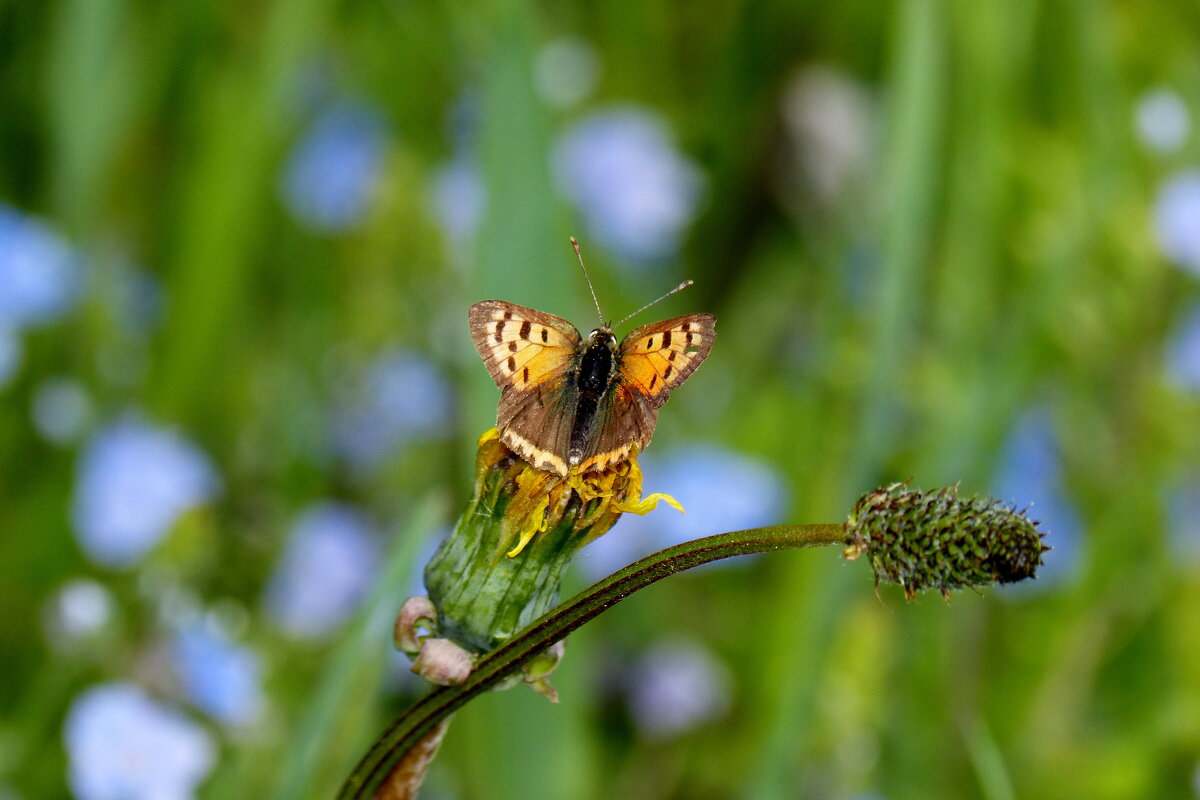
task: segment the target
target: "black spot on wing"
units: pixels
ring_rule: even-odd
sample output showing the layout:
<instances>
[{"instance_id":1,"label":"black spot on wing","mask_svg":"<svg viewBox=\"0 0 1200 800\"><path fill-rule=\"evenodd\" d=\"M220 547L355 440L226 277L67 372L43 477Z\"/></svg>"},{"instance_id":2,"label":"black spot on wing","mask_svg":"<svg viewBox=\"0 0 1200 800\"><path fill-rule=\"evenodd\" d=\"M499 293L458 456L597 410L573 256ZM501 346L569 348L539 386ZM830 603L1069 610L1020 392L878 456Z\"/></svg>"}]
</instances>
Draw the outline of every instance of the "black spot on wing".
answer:
<instances>
[{"instance_id":1,"label":"black spot on wing","mask_svg":"<svg viewBox=\"0 0 1200 800\"><path fill-rule=\"evenodd\" d=\"M663 332L661 348L669 348L672 339L672 335L670 331Z\"/></svg>"},{"instance_id":2,"label":"black spot on wing","mask_svg":"<svg viewBox=\"0 0 1200 800\"><path fill-rule=\"evenodd\" d=\"M520 338L525 340L529 340L529 334L532 326L530 320L523 320L519 333Z\"/></svg>"}]
</instances>

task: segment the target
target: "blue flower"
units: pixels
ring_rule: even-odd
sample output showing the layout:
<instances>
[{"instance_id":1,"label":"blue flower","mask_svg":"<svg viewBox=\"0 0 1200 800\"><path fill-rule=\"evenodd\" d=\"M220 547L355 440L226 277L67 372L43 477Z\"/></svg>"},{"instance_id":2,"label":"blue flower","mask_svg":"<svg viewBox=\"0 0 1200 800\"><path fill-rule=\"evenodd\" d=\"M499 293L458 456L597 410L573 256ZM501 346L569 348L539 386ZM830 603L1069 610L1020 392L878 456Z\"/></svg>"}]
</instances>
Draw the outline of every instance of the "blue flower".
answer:
<instances>
[{"instance_id":1,"label":"blue flower","mask_svg":"<svg viewBox=\"0 0 1200 800\"><path fill-rule=\"evenodd\" d=\"M113 311L116 321L126 333L137 335L149 333L163 318L166 301L164 288L154 275L126 265L116 276L111 287Z\"/></svg>"},{"instance_id":2,"label":"blue flower","mask_svg":"<svg viewBox=\"0 0 1200 800\"><path fill-rule=\"evenodd\" d=\"M55 377L39 385L34 394L32 412L34 426L45 439L56 444L66 444L76 439L88 424L92 412L90 398L85 388L77 380L67 377Z\"/></svg>"},{"instance_id":3,"label":"blue flower","mask_svg":"<svg viewBox=\"0 0 1200 800\"><path fill-rule=\"evenodd\" d=\"M786 195L785 199L796 208L804 208L814 198L832 207L845 198L848 190L867 183L875 153L876 114L871 93L862 83L847 73L828 66L816 65L801 69L784 89L781 110L787 136L775 183Z\"/></svg>"},{"instance_id":4,"label":"blue flower","mask_svg":"<svg viewBox=\"0 0 1200 800\"><path fill-rule=\"evenodd\" d=\"M1182 563L1191 566L1200 565L1200 476L1193 474L1185 481L1180 481L1172 490L1168 499L1168 508L1171 542L1172 548Z\"/></svg>"},{"instance_id":5,"label":"blue flower","mask_svg":"<svg viewBox=\"0 0 1200 800\"><path fill-rule=\"evenodd\" d=\"M214 631L204 623L193 623L176 632L172 640L171 650L173 663L187 697L197 707L222 722L232 725L246 725L259 719L263 706L260 659L257 654L247 648L233 643L223 631Z\"/></svg>"},{"instance_id":6,"label":"blue flower","mask_svg":"<svg viewBox=\"0 0 1200 800\"><path fill-rule=\"evenodd\" d=\"M342 102L321 112L292 152L282 179L282 195L287 207L299 221L321 232L337 233L349 230L361 223L367 213L383 167L385 147L385 127L380 115L371 107L360 103Z\"/></svg>"},{"instance_id":7,"label":"blue flower","mask_svg":"<svg viewBox=\"0 0 1200 800\"><path fill-rule=\"evenodd\" d=\"M1182 389L1200 393L1200 308L1191 312L1177 329L1168 344L1167 363L1170 378Z\"/></svg>"},{"instance_id":8,"label":"blue flower","mask_svg":"<svg viewBox=\"0 0 1200 800\"><path fill-rule=\"evenodd\" d=\"M675 148L667 126L657 115L637 107L625 107L594 113L575 125L556 145L553 165L561 191L579 209L590 232L613 250L635 261L662 260L674 254L686 229L698 211L705 181L698 167Z\"/></svg>"},{"instance_id":9,"label":"blue flower","mask_svg":"<svg viewBox=\"0 0 1200 800\"><path fill-rule=\"evenodd\" d=\"M1161 187L1155 204L1154 217L1159 244L1165 254L1179 266L1200 273L1200 170L1193 169L1180 172L1171 178Z\"/></svg>"},{"instance_id":10,"label":"blue flower","mask_svg":"<svg viewBox=\"0 0 1200 800\"><path fill-rule=\"evenodd\" d=\"M63 643L71 643L89 637L103 629L112 617L114 603L110 593L99 583L91 579L80 578L71 581L61 588L51 600L48 616L52 634Z\"/></svg>"},{"instance_id":11,"label":"blue flower","mask_svg":"<svg viewBox=\"0 0 1200 800\"><path fill-rule=\"evenodd\" d=\"M292 527L287 547L267 590L266 600L269 613L283 630L297 638L319 638L335 631L356 608L367 592L377 570L380 547L370 527L356 510L336 503L319 503L303 513Z\"/></svg>"},{"instance_id":12,"label":"blue flower","mask_svg":"<svg viewBox=\"0 0 1200 800\"><path fill-rule=\"evenodd\" d=\"M1147 148L1164 153L1176 151L1185 143L1190 131L1190 118L1187 107L1177 92L1164 88L1158 88L1143 95L1138 101L1135 113L1135 126L1140 140Z\"/></svg>"},{"instance_id":13,"label":"blue flower","mask_svg":"<svg viewBox=\"0 0 1200 800\"><path fill-rule=\"evenodd\" d=\"M644 491L669 493L685 507L685 515L663 505L645 517L626 513L615 528L582 551L579 561L586 574L595 579L601 578L643 556L663 548L708 535L778 523L787 503L785 485L778 473L765 463L726 449L710 445L694 444L669 451L661 457L647 455L640 460L644 476Z\"/></svg>"},{"instance_id":14,"label":"blue flower","mask_svg":"<svg viewBox=\"0 0 1200 800\"><path fill-rule=\"evenodd\" d=\"M87 444L77 467L77 483L73 500L73 518L75 533L85 552L96 562L109 567L123 567L134 564L167 533L183 513L209 500L218 490L218 478L207 456L194 445L173 431L157 427L131 416L99 431Z\"/></svg>"},{"instance_id":15,"label":"blue flower","mask_svg":"<svg viewBox=\"0 0 1200 800\"><path fill-rule=\"evenodd\" d=\"M727 668L704 647L694 642L678 640L659 643L635 664L628 679L628 703L631 714L639 729L650 738L661 739L679 735L725 713L730 705L733 680Z\"/></svg>"},{"instance_id":16,"label":"blue flower","mask_svg":"<svg viewBox=\"0 0 1200 800\"><path fill-rule=\"evenodd\" d=\"M1039 522L1040 529L1048 532L1046 542L1052 549L1044 555L1044 566L1038 571L1038 586L1067 577L1076 558L1079 547L1080 523L1076 512L1066 495L1062 484L1060 460L1053 424L1048 412L1034 409L1021 418L1010 435L1003 452L998 473L993 482L993 496L1011 502L1019 509L1029 508L1029 516Z\"/></svg>"},{"instance_id":17,"label":"blue flower","mask_svg":"<svg viewBox=\"0 0 1200 800\"><path fill-rule=\"evenodd\" d=\"M599 80L600 60L594 48L586 42L575 38L563 37L548 42L538 53L535 65L535 78L540 95L551 105L561 108L574 106L592 94Z\"/></svg>"},{"instance_id":18,"label":"blue flower","mask_svg":"<svg viewBox=\"0 0 1200 800\"><path fill-rule=\"evenodd\" d=\"M44 324L58 320L74 306L81 291L82 271L79 261L65 241L41 222L0 204L0 288L0 328L19 328Z\"/></svg>"},{"instance_id":19,"label":"blue flower","mask_svg":"<svg viewBox=\"0 0 1200 800\"><path fill-rule=\"evenodd\" d=\"M69 782L73 793L80 800L184 800L195 796L196 787L204 780L214 765L215 748L208 734L178 711L154 701L139 687L126 683L111 683L94 687L75 700L66 718L64 735L69 758Z\"/></svg>"},{"instance_id":20,"label":"blue flower","mask_svg":"<svg viewBox=\"0 0 1200 800\"><path fill-rule=\"evenodd\" d=\"M420 355L395 348L384 353L372 363L358 380L353 380L338 404L332 426L335 450L343 459L359 469L371 469L396 453L409 441L442 436L449 422L453 403L453 395L450 387L435 367Z\"/></svg>"},{"instance_id":21,"label":"blue flower","mask_svg":"<svg viewBox=\"0 0 1200 800\"><path fill-rule=\"evenodd\" d=\"M23 346L20 337L12 327L0 323L0 389L6 387L16 376L20 368L23 358Z\"/></svg>"},{"instance_id":22,"label":"blue flower","mask_svg":"<svg viewBox=\"0 0 1200 800\"><path fill-rule=\"evenodd\" d=\"M486 205L486 190L477 165L473 161L463 158L455 158L438 169L434 177L433 192L433 203L437 217L446 236L452 243L461 244L470 240L473 236L483 215Z\"/></svg>"}]
</instances>

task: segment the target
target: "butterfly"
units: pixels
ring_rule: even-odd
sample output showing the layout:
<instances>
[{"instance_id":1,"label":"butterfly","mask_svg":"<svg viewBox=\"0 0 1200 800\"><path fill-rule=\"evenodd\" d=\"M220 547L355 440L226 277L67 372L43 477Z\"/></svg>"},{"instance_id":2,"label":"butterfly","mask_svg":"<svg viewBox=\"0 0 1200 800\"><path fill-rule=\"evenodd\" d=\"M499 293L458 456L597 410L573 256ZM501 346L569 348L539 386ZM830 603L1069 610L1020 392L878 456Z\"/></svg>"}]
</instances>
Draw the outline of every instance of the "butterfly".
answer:
<instances>
[{"instance_id":1,"label":"butterfly","mask_svg":"<svg viewBox=\"0 0 1200 800\"><path fill-rule=\"evenodd\" d=\"M671 295L691 285L689 280L615 324L601 324L584 339L573 325L560 317L500 300L486 300L471 305L468 316L472 340L501 393L496 422L502 442L537 468L563 476L604 470L629 458L634 449L644 450L651 440L659 411L672 391L684 382L707 357L715 340L715 315L698 312L636 328L618 344L612 329ZM603 316L576 238L570 238L601 321Z\"/></svg>"},{"instance_id":2,"label":"butterfly","mask_svg":"<svg viewBox=\"0 0 1200 800\"><path fill-rule=\"evenodd\" d=\"M694 313L636 328L618 344L610 325L601 325L584 338L570 322L557 316L501 300L485 300L471 305L468 316L472 339L493 380L501 390L496 424L504 443L536 468L563 476L603 470L628 458L633 448L644 450L652 437L659 410L673 390L685 381L708 356L716 336L714 314Z\"/></svg>"}]
</instances>

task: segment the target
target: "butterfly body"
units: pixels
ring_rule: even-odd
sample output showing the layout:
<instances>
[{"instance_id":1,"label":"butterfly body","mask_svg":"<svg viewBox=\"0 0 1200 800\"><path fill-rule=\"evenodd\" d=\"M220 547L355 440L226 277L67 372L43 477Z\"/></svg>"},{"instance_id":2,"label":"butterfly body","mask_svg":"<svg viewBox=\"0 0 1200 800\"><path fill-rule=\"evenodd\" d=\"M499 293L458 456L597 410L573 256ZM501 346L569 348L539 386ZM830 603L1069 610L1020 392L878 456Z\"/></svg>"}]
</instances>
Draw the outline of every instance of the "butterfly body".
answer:
<instances>
[{"instance_id":1,"label":"butterfly body","mask_svg":"<svg viewBox=\"0 0 1200 800\"><path fill-rule=\"evenodd\" d=\"M692 314L638 328L619 343L607 325L593 330L586 339L565 319L504 301L490 300L474 304L468 313L472 338L494 381L502 390L496 422L503 442L537 468L561 475L603 470L628 458L635 447L640 451L649 444L659 409L671 391L684 381L707 356L715 336L715 317L710 314Z\"/></svg>"},{"instance_id":2,"label":"butterfly body","mask_svg":"<svg viewBox=\"0 0 1200 800\"><path fill-rule=\"evenodd\" d=\"M579 362L578 370L573 374L569 373L568 380L575 380L579 395L576 405L568 452L568 463L573 466L582 462L591 436L600 403L612 387L615 371L617 345L615 335L607 328L600 328L591 333Z\"/></svg>"}]
</instances>

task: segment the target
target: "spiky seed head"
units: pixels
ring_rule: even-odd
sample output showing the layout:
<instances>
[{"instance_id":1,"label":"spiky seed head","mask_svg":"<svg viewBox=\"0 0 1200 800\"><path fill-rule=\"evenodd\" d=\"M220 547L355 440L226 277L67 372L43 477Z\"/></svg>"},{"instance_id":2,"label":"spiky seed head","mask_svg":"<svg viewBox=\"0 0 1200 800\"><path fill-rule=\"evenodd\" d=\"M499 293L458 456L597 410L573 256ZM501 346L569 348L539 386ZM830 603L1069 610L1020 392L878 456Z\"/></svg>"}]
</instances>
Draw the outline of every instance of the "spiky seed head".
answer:
<instances>
[{"instance_id":1,"label":"spiky seed head","mask_svg":"<svg viewBox=\"0 0 1200 800\"><path fill-rule=\"evenodd\" d=\"M1048 547L1042 542L1045 535L1023 512L989 497L958 497L956 486L928 492L908 488L906 484L894 483L860 497L846 522L846 557L852 560L864 554L869 557L877 579L900 584L910 600L919 590L934 588L946 593L960 588L985 586L994 582L1009 583L1034 577Z\"/></svg>"}]
</instances>

